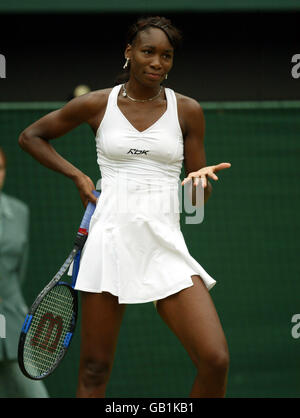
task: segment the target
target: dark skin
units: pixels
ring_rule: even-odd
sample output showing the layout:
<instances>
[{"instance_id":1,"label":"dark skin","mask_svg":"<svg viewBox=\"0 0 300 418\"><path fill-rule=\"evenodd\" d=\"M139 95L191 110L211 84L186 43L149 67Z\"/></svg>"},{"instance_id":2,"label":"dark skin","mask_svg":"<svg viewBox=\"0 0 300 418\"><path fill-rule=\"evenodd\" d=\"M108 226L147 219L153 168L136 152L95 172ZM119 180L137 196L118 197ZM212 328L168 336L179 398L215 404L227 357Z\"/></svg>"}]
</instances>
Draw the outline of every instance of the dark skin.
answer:
<instances>
[{"instance_id":1,"label":"dark skin","mask_svg":"<svg viewBox=\"0 0 300 418\"><path fill-rule=\"evenodd\" d=\"M228 352L227 345L220 321L209 293L200 276L194 274L191 278L194 285L157 302L157 311L166 324L177 335L196 367L196 378L189 397L225 397L228 366ZM95 187L91 179L57 153L50 143L52 139L60 137L83 123L88 123L95 134L104 115L107 101L111 88L92 92L72 100L62 108L50 113L26 128L19 138L20 146L42 164L70 178L78 189L82 202L86 206L89 200L96 203L96 199L92 193ZM82 332L79 376L77 397L104 397L112 368L120 328L126 305L118 303L118 298L108 292L96 293L82 292ZM124 56L130 60L130 78L126 85L128 94L137 99L145 99L155 96L159 91L161 83L172 68L174 52L173 48L164 32L158 28L150 28L138 33L133 43L127 46ZM217 179L216 172L229 167L229 162L207 167L204 145L205 122L202 109L196 100L176 93L178 108L178 116L184 140L184 163L186 175L182 185L194 178L194 185L202 179L205 192L205 202L211 194L211 185L207 178ZM117 103L122 113L137 130L142 131L146 129L159 119L166 110L167 104L164 89L156 100L140 103L133 102L120 94ZM150 74L158 74L157 78Z\"/></svg>"}]
</instances>

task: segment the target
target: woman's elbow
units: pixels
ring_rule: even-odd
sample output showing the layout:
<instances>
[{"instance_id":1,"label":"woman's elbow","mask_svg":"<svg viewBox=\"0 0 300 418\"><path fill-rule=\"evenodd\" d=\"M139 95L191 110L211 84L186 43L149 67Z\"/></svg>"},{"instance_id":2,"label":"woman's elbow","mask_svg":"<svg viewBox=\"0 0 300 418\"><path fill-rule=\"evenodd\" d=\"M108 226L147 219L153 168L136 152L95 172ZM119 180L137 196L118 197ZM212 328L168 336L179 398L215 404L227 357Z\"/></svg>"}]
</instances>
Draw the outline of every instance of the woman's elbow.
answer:
<instances>
[{"instance_id":1,"label":"woman's elbow","mask_svg":"<svg viewBox=\"0 0 300 418\"><path fill-rule=\"evenodd\" d=\"M26 130L22 131L18 139L18 143L21 148L26 151L30 148L30 146L33 142L33 138L35 137L28 129L24 129Z\"/></svg>"},{"instance_id":2,"label":"woman's elbow","mask_svg":"<svg viewBox=\"0 0 300 418\"><path fill-rule=\"evenodd\" d=\"M18 143L19 145L22 149L26 149L26 147L30 139L29 135L26 132L26 130L23 130L18 139Z\"/></svg>"}]
</instances>

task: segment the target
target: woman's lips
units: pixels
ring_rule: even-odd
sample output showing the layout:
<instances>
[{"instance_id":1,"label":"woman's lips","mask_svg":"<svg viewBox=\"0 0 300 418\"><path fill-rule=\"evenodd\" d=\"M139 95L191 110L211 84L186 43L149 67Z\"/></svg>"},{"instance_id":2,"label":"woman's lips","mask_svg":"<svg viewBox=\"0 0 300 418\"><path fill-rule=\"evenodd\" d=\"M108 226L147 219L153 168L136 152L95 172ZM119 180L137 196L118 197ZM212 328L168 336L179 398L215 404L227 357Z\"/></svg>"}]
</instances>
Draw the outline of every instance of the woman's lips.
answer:
<instances>
[{"instance_id":1,"label":"woman's lips","mask_svg":"<svg viewBox=\"0 0 300 418\"><path fill-rule=\"evenodd\" d=\"M151 79L156 80L160 79L161 77L161 75L160 74L146 73L146 76Z\"/></svg>"}]
</instances>

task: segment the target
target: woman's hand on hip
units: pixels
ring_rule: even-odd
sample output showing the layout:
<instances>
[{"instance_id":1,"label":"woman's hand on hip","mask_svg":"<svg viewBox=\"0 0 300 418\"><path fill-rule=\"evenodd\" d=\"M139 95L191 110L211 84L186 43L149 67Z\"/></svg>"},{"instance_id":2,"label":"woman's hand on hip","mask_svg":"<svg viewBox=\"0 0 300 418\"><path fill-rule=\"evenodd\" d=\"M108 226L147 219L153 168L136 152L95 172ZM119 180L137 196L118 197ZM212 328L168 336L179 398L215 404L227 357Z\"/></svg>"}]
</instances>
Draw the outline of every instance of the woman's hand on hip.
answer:
<instances>
[{"instance_id":1,"label":"woman's hand on hip","mask_svg":"<svg viewBox=\"0 0 300 418\"><path fill-rule=\"evenodd\" d=\"M90 201L95 204L97 203L97 199L92 192L95 190L95 186L92 180L86 175L82 173L79 177L77 177L74 181L79 192L81 200L85 208L88 205L89 201Z\"/></svg>"}]
</instances>

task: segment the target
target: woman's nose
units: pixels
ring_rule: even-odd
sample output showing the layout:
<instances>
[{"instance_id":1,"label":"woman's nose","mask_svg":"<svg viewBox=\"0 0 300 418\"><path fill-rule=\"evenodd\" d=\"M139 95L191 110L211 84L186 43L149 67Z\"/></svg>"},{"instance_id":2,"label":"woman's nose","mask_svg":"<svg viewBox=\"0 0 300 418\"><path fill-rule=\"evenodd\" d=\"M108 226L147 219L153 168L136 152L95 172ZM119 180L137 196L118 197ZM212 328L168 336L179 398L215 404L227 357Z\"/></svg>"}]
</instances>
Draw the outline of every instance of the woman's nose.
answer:
<instances>
[{"instance_id":1,"label":"woman's nose","mask_svg":"<svg viewBox=\"0 0 300 418\"><path fill-rule=\"evenodd\" d=\"M151 66L154 68L160 68L161 66L161 64L159 56L154 56L152 62L151 61Z\"/></svg>"}]
</instances>

